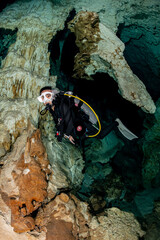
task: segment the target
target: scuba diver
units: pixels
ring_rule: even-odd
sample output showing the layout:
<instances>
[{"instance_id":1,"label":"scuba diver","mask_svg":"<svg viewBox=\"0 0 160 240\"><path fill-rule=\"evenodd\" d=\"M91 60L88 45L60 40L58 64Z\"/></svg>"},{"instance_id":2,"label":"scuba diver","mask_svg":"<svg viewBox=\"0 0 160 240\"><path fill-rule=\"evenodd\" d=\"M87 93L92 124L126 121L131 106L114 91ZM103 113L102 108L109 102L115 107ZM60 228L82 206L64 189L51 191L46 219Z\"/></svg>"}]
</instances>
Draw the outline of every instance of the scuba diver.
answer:
<instances>
[{"instance_id":1,"label":"scuba diver","mask_svg":"<svg viewBox=\"0 0 160 240\"><path fill-rule=\"evenodd\" d=\"M106 128L101 129L101 124L97 115L88 103L83 100L77 96L73 95L71 91L65 92L54 89L50 86L45 86L40 91L40 95L37 99L47 107L41 111L41 115L45 114L48 109L51 114L56 125L56 136L58 141L61 142L63 137L67 138L72 144L80 143L80 146L84 139L88 137L94 137L102 139L112 131L113 129L118 127L119 131L128 139L131 140L137 138L137 136L133 134L130 130L128 130L118 118Z\"/></svg>"}]
</instances>

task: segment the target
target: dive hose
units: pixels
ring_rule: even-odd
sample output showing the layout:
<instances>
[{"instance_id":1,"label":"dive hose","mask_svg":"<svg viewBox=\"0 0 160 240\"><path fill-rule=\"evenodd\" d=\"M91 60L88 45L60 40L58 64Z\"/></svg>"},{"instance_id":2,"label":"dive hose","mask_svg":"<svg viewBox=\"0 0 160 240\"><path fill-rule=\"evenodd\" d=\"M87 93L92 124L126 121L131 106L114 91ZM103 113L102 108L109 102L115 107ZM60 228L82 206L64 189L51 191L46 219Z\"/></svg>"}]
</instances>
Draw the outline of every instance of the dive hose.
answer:
<instances>
[{"instance_id":1,"label":"dive hose","mask_svg":"<svg viewBox=\"0 0 160 240\"><path fill-rule=\"evenodd\" d=\"M101 124L99 119L97 115L90 105L82 99L76 96L69 94L64 93L65 96L66 94L66 96L75 98L81 101L87 105L92 111L96 117L97 120L99 125L99 128L97 133L93 135L89 135L88 137L95 137L100 133L101 129Z\"/></svg>"}]
</instances>

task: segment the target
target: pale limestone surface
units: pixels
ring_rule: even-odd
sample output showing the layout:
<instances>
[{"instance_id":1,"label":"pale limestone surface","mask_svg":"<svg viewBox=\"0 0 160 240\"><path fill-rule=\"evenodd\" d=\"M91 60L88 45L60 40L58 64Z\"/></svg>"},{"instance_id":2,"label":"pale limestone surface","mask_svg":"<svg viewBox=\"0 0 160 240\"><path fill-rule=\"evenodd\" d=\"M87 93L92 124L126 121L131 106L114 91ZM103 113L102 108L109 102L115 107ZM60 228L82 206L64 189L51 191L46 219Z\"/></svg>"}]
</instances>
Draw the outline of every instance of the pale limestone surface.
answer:
<instances>
[{"instance_id":1,"label":"pale limestone surface","mask_svg":"<svg viewBox=\"0 0 160 240\"><path fill-rule=\"evenodd\" d=\"M24 129L26 129L28 125L28 121L31 121L34 126L37 126L39 115L38 111L39 103L37 106L37 100L33 99L32 100L18 99L13 100L5 99L4 100L1 96L1 106L0 117L1 121L0 126L0 132L3 132L0 136L0 157L4 156L5 155L7 151L9 151L11 147L14 143L17 138L17 137L21 135Z\"/></svg>"},{"instance_id":2,"label":"pale limestone surface","mask_svg":"<svg viewBox=\"0 0 160 240\"><path fill-rule=\"evenodd\" d=\"M160 6L159 1L155 0L149 1L151 0L141 0L137 1L133 0L128 1L124 0L118 1L120 0L101 0L101 4L96 0L92 0L92 5L90 0L82 0L77 2L76 1L75 7L77 11L78 12L82 10L85 11L85 10L90 11L96 11L99 15L101 23L102 23L107 27L111 29L112 29L112 31L116 33L119 23L133 24L134 23L148 28L148 22L150 27L152 22L153 24L154 25L158 15ZM134 16L139 14L143 14L143 13L147 15L149 17L140 19L141 18L134 18Z\"/></svg>"},{"instance_id":3,"label":"pale limestone surface","mask_svg":"<svg viewBox=\"0 0 160 240\"><path fill-rule=\"evenodd\" d=\"M107 28L102 24L100 22L99 26L101 39L98 43L98 50L91 54L91 62L89 66L84 71L90 75L94 74L97 72L106 72L118 83L119 91L122 97L136 105L146 112L150 113L154 113L156 109L155 105L151 97L147 91L145 86L142 82L132 71L126 61L123 55L124 48L124 44L120 40L111 30ZM107 87L107 81L106 84Z\"/></svg>"},{"instance_id":4,"label":"pale limestone surface","mask_svg":"<svg viewBox=\"0 0 160 240\"><path fill-rule=\"evenodd\" d=\"M106 240L136 240L143 236L144 235L144 231L142 231L140 225L134 217L135 216L131 213L124 212L120 210L117 208L112 208L105 211L104 216L99 216L97 219L93 217L90 226L92 230L91 233L91 240L103 239Z\"/></svg>"},{"instance_id":5,"label":"pale limestone surface","mask_svg":"<svg viewBox=\"0 0 160 240\"><path fill-rule=\"evenodd\" d=\"M70 9L70 7L62 8L64 7L55 7L53 3L49 1L39 0L41 1L28 1L30 2L19 1L5 8L0 15L0 28L13 29L18 28L17 37L16 42L10 46L7 56L2 62L2 67L0 70L0 86L1 90L0 94L1 108L1 120L6 132L5 135L10 134L11 141L12 145L21 131L26 128L28 119L30 119L36 127L38 123L38 111L41 107L36 99L39 93L40 88L46 85L51 85L55 88L56 81L56 77L53 76L49 78L49 70L50 66L49 61L48 45L51 39L56 32L64 27L64 23ZM7 150L4 146L7 137L1 137L0 143L0 156L3 156Z\"/></svg>"},{"instance_id":6,"label":"pale limestone surface","mask_svg":"<svg viewBox=\"0 0 160 240\"><path fill-rule=\"evenodd\" d=\"M133 73L126 61L123 55L124 49L125 47L123 43L115 34L112 30L106 27L101 23L99 23L99 18L98 14L92 12L80 11L69 24L69 29L75 34L76 38L75 44L79 47L80 51L75 58L75 67L74 65L75 76L81 78L86 78L93 80L92 75L94 75L98 72L108 73L117 83L119 88L119 92L122 96L122 97L135 104L143 110L148 113L154 113L156 109L155 105L151 97L147 91L145 86L141 80ZM107 78L106 80L106 88L107 86Z\"/></svg>"}]
</instances>

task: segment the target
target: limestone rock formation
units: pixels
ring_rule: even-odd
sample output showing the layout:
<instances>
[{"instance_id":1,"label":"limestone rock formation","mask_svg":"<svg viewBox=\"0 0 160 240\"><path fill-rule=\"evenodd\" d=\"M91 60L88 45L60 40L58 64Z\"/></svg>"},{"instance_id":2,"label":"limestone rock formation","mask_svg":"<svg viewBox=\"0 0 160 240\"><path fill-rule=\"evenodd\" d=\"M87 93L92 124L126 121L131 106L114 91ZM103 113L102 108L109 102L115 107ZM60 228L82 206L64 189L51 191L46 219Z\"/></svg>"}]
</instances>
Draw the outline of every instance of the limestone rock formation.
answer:
<instances>
[{"instance_id":1,"label":"limestone rock formation","mask_svg":"<svg viewBox=\"0 0 160 240\"><path fill-rule=\"evenodd\" d=\"M16 140L28 126L28 122L32 122L35 127L38 127L40 106L37 100L40 88L46 85L51 85L55 88L56 80L56 76L49 77L49 58L48 45L51 39L56 32L64 27L64 24L70 10L70 5L64 10L63 6L56 8L52 2L40 0L42 1L22 2L17 2L5 9L3 11L0 16L0 27L10 29L18 28L16 42L9 47L8 53L2 62L0 73L0 86L2 90L0 94L1 100L1 127L4 131L0 138L0 155L3 156L11 149ZM54 134L54 127L52 123L48 130L41 132L48 137L43 140L47 148L49 159L53 168L54 174L51 175L49 185L49 197L51 198L62 188L70 188L74 185L76 187L81 183L83 176L81 172L83 168L83 163L81 153L70 145L66 148L64 144L61 145L57 143ZM52 120L44 122L44 129L48 127ZM48 138L51 134L52 136L51 140Z\"/></svg>"},{"instance_id":2,"label":"limestone rock formation","mask_svg":"<svg viewBox=\"0 0 160 240\"><path fill-rule=\"evenodd\" d=\"M50 10L52 13L52 4L49 2L43 10L46 14L41 14L41 20L36 14L38 7L39 9L43 1L36 1L29 4L23 1L23 5L20 1L2 11L0 18L0 28L11 29L18 29L16 42L11 45L8 51L7 57L3 60L0 71L0 88L2 89L0 94L1 102L1 121L6 131L5 136L9 134L11 139L10 143L13 144L23 129L26 129L28 118L30 118L35 127L38 123L38 113L39 105L35 99L39 93L39 89L43 86L48 83L49 67L49 63L48 44L55 30L53 28L54 19L52 23L51 18L52 14L49 14ZM2 157L9 148L4 147L5 141L9 142L9 138L3 137L0 142L1 149L0 154ZM55 79L52 77L52 85L55 86ZM55 25L56 28L61 26ZM38 29L43 29L42 32Z\"/></svg>"},{"instance_id":3,"label":"limestone rock formation","mask_svg":"<svg viewBox=\"0 0 160 240\"><path fill-rule=\"evenodd\" d=\"M104 216L99 216L98 219L93 218L91 224L92 231L91 234L91 239L94 240L98 239L113 240L117 240L117 239L121 240L128 239L135 240L144 235L144 233L140 228L139 224L138 223L134 218L134 217L131 213L123 212L116 208L112 208L107 210L104 214ZM118 233L117 230L117 226L118 228Z\"/></svg>"},{"instance_id":4,"label":"limestone rock formation","mask_svg":"<svg viewBox=\"0 0 160 240\"><path fill-rule=\"evenodd\" d=\"M37 126L38 118L39 113L38 112L37 107L34 101L30 100L18 99L14 100L5 99L1 100L1 112L0 110L1 121L0 128L3 133L0 137L0 157L5 155L7 151L9 151L11 146L14 144L18 136L22 134L23 130L27 128L28 124L30 121L36 126Z\"/></svg>"},{"instance_id":5,"label":"limestone rock formation","mask_svg":"<svg viewBox=\"0 0 160 240\"><path fill-rule=\"evenodd\" d=\"M48 154L48 158L52 167L54 174L50 176L49 186L48 188L49 194L49 198L53 198L57 192L59 192L61 189L66 190L73 189L75 190L80 188L81 183L83 179L83 176L82 171L84 167L84 162L82 158L82 151L78 148L74 146L71 145L67 140L63 139L63 141L59 143L55 137L56 132L54 131L55 127L53 120L50 114L46 114L43 116L41 116L40 122L39 126L41 130L43 138L43 142L46 148Z\"/></svg>"},{"instance_id":6,"label":"limestone rock formation","mask_svg":"<svg viewBox=\"0 0 160 240\"><path fill-rule=\"evenodd\" d=\"M16 143L15 143L13 151L5 156L3 159L3 167L0 175L1 195L4 202L8 205L11 210L11 224L15 232L24 232L35 228L34 219L29 215L34 211L39 208L47 196L47 177L50 173L49 164L45 150L40 138L40 133L37 129L30 137L25 131L20 138L18 138Z\"/></svg>"},{"instance_id":7,"label":"limestone rock formation","mask_svg":"<svg viewBox=\"0 0 160 240\"><path fill-rule=\"evenodd\" d=\"M120 93L124 98L140 107L145 111L150 113L154 113L156 108L154 103L151 97L147 91L145 86L136 75L135 76L126 61L123 55L124 48L124 44L115 35L111 30L107 28L101 23L99 23L99 19L98 14L93 13L85 11L86 12L82 11L77 14L73 20L69 23L69 27L71 31L75 33L76 37L76 43L80 50L75 59L75 71L79 78L86 78L86 74L90 80L96 72L105 72L109 74L118 84ZM86 20L90 19L90 21ZM106 84L107 87L107 81Z\"/></svg>"},{"instance_id":8,"label":"limestone rock formation","mask_svg":"<svg viewBox=\"0 0 160 240\"><path fill-rule=\"evenodd\" d=\"M53 202L51 202L37 215L36 222L40 229L47 232L46 237L47 240L58 240L85 239L98 240L96 239L109 240L116 240L118 239L122 240L127 239L135 240L144 235L144 233L141 229L137 221L131 213L122 213L119 209L115 208L110 209L105 212L98 217L94 217L89 213L87 204L81 202L72 195L68 196L65 194L61 194L55 198Z\"/></svg>"}]
</instances>

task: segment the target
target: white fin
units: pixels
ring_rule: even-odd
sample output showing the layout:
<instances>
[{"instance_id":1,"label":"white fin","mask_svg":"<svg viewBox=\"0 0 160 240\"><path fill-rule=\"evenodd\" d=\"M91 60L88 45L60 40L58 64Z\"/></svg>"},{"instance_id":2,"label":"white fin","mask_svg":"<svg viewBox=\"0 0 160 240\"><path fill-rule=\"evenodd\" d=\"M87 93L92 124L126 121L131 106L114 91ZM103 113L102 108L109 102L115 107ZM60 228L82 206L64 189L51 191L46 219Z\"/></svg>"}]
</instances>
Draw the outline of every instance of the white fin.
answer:
<instances>
[{"instance_id":1,"label":"white fin","mask_svg":"<svg viewBox=\"0 0 160 240\"><path fill-rule=\"evenodd\" d=\"M115 121L117 121L119 125L117 126L119 130L122 134L123 136L130 140L132 140L138 138L137 136L124 126L124 125L121 121L121 120L117 118Z\"/></svg>"}]
</instances>

